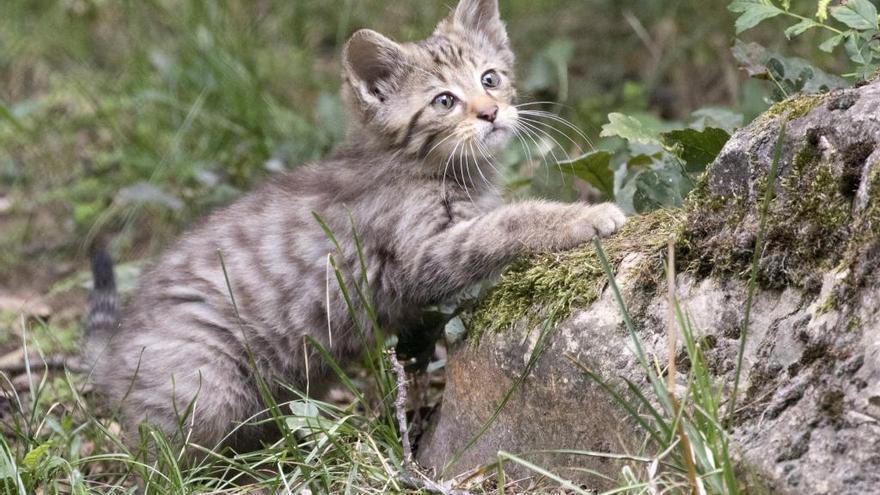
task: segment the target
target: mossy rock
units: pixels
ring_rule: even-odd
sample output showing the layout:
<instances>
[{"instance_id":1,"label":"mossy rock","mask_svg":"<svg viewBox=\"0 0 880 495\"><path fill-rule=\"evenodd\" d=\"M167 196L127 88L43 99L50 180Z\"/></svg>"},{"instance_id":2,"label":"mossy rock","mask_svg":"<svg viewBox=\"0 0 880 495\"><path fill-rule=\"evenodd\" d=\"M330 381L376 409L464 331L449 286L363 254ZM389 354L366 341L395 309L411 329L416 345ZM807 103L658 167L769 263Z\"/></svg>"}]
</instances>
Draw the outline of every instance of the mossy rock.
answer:
<instances>
[{"instance_id":1,"label":"mossy rock","mask_svg":"<svg viewBox=\"0 0 880 495\"><path fill-rule=\"evenodd\" d=\"M758 260L758 280L744 354L742 396L731 432L743 482L771 493L868 493L880 486L877 456L880 434L874 419L880 415L880 197L880 80L860 87L821 95L795 97L776 106L730 139L682 210L657 212L632 219L627 227L602 243L650 363L666 362L667 305L662 264L670 239L676 248L678 297L695 329L703 333L705 359L718 384L731 384L736 367L748 278L766 191L773 189L766 219L766 242ZM438 417L422 440L418 458L427 466L441 468L457 458L446 474L454 474L497 459L497 450L536 453L528 460L596 490L608 485L585 473L588 468L612 477L620 476L621 463L548 454L551 449L622 452L641 444L644 438L613 399L571 361L575 360L609 383L626 388L621 378L647 391L645 372L637 363L616 302L610 291L593 245L567 252L541 256L513 265L466 319L471 342L449 350L445 396ZM775 183L767 182L782 124L786 124ZM511 388L509 400L469 450L463 447L482 428ZM681 347L677 352L682 387L689 364Z\"/></svg>"},{"instance_id":2,"label":"mossy rock","mask_svg":"<svg viewBox=\"0 0 880 495\"><path fill-rule=\"evenodd\" d=\"M643 255L642 281L648 288L661 277L663 255L670 238L675 242L680 269L704 276L715 274L747 275L752 260L767 177L783 121L786 127L773 200L770 204L765 249L759 261L759 282L763 287L781 289L792 286L815 292L820 285L822 272L854 259L873 244L871 235L853 235L866 229L873 233L880 228L880 212L874 208L854 208L854 201L862 188L863 196L879 194L873 185L880 156L875 150L880 136L875 132L876 84L864 88L839 91L823 95L801 95L777 104L730 140L681 211L664 210L633 218L621 232L603 243L610 262L615 268L626 256ZM560 319L593 302L606 283L594 248L590 245L569 252L543 255L519 262L508 270L467 319L472 344L485 332L502 330L518 324L532 325L547 316L547 307L554 306ZM864 187L862 177L872 178Z\"/></svg>"}]
</instances>

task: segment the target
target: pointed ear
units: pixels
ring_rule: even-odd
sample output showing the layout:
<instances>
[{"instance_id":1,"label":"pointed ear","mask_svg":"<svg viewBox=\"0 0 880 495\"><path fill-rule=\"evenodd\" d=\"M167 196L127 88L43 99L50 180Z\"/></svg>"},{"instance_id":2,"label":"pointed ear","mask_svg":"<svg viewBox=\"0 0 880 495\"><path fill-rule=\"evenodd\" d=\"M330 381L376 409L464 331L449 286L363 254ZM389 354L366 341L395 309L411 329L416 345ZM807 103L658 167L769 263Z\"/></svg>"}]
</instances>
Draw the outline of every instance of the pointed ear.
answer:
<instances>
[{"instance_id":1,"label":"pointed ear","mask_svg":"<svg viewBox=\"0 0 880 495\"><path fill-rule=\"evenodd\" d=\"M508 39L505 26L501 20L499 11L498 0L461 0L458 5L453 16L454 22L468 30L472 30L484 33L488 36L490 40L502 47L508 46Z\"/></svg>"},{"instance_id":2,"label":"pointed ear","mask_svg":"<svg viewBox=\"0 0 880 495\"><path fill-rule=\"evenodd\" d=\"M396 85L394 80L405 66L403 62L404 52L400 45L386 37L372 30L363 29L358 31L350 38L343 51L343 63L345 72L355 94L363 101L367 103L380 103L384 101Z\"/></svg>"}]
</instances>

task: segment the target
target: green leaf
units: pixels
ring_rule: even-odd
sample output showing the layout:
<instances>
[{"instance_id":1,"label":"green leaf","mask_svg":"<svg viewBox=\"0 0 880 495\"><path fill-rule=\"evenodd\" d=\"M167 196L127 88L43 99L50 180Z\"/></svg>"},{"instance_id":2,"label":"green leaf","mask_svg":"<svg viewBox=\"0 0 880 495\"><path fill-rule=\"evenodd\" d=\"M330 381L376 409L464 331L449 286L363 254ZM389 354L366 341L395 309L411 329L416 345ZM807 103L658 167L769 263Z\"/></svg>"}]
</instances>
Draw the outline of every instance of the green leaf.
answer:
<instances>
[{"instance_id":1,"label":"green leaf","mask_svg":"<svg viewBox=\"0 0 880 495\"><path fill-rule=\"evenodd\" d=\"M753 42L746 43L737 38L731 52L734 58L739 64L742 69L745 70L749 77L767 78L768 70L766 65L769 59L769 53L765 47Z\"/></svg>"},{"instance_id":2,"label":"green leaf","mask_svg":"<svg viewBox=\"0 0 880 495\"><path fill-rule=\"evenodd\" d=\"M603 125L600 137L621 137L631 142L645 144L661 145L656 133L637 119L633 117L619 113L612 113L608 115L609 123Z\"/></svg>"},{"instance_id":3,"label":"green leaf","mask_svg":"<svg viewBox=\"0 0 880 495\"><path fill-rule=\"evenodd\" d=\"M48 441L36 447L26 454L23 460L22 459L22 464L28 468L32 469L35 467L51 446L51 441Z\"/></svg>"},{"instance_id":4,"label":"green leaf","mask_svg":"<svg viewBox=\"0 0 880 495\"><path fill-rule=\"evenodd\" d=\"M849 27L853 29L859 30L878 29L878 15L876 7L868 0L849 0L845 5L837 6L830 8L830 12L831 16Z\"/></svg>"},{"instance_id":5,"label":"green leaf","mask_svg":"<svg viewBox=\"0 0 880 495\"><path fill-rule=\"evenodd\" d=\"M581 156L570 161L559 163L560 170L565 173L573 175L583 180L593 186L610 199L614 197L614 174L611 168L611 153L604 151L595 151Z\"/></svg>"},{"instance_id":6,"label":"green leaf","mask_svg":"<svg viewBox=\"0 0 880 495\"><path fill-rule=\"evenodd\" d=\"M817 22L810 19L804 19L798 23L791 26L785 30L785 36L789 39L798 36L808 30L817 27L821 26L821 24Z\"/></svg>"},{"instance_id":7,"label":"green leaf","mask_svg":"<svg viewBox=\"0 0 880 495\"><path fill-rule=\"evenodd\" d=\"M690 189L686 186L687 182L678 170L669 167L655 170L644 170L634 179L635 185L635 192L633 196L633 206L638 213L645 213L660 208L676 208L682 205L684 196Z\"/></svg>"},{"instance_id":8,"label":"green leaf","mask_svg":"<svg viewBox=\"0 0 880 495\"><path fill-rule=\"evenodd\" d=\"M744 43L738 40L732 50L735 58L747 72L750 76L763 79L772 79L788 93L800 91L815 93L849 86L848 82L840 77L829 74L815 67L806 60L795 57L786 57L770 51L755 43Z\"/></svg>"},{"instance_id":9,"label":"green leaf","mask_svg":"<svg viewBox=\"0 0 880 495\"><path fill-rule=\"evenodd\" d=\"M873 55L871 52L869 42L863 42L856 36L851 36L846 39L845 48L850 60L861 65L867 65L872 61Z\"/></svg>"},{"instance_id":10,"label":"green leaf","mask_svg":"<svg viewBox=\"0 0 880 495\"><path fill-rule=\"evenodd\" d=\"M729 11L737 13L742 13L747 11L757 5L766 5L767 3L761 0L735 0L730 3L728 7L727 7Z\"/></svg>"},{"instance_id":11,"label":"green leaf","mask_svg":"<svg viewBox=\"0 0 880 495\"><path fill-rule=\"evenodd\" d=\"M737 35L756 26L765 20L772 18L784 13L784 11L773 5L764 3L740 0L732 3L728 8L730 11L741 13L735 24Z\"/></svg>"},{"instance_id":12,"label":"green leaf","mask_svg":"<svg viewBox=\"0 0 880 495\"><path fill-rule=\"evenodd\" d=\"M725 108L715 107L704 107L694 111L691 115L692 119L688 127L700 131L713 127L725 130L730 134L743 126L744 120L744 115Z\"/></svg>"},{"instance_id":13,"label":"green leaf","mask_svg":"<svg viewBox=\"0 0 880 495\"><path fill-rule=\"evenodd\" d=\"M846 38L846 34L838 34L826 40L819 45L819 49L825 52L830 53Z\"/></svg>"},{"instance_id":14,"label":"green leaf","mask_svg":"<svg viewBox=\"0 0 880 495\"><path fill-rule=\"evenodd\" d=\"M707 128L702 131L690 129L672 131L662 135L664 142L675 149L677 153L686 163L686 170L690 173L698 173L703 171L709 163L713 161L730 138L730 134L724 130L716 128Z\"/></svg>"}]
</instances>

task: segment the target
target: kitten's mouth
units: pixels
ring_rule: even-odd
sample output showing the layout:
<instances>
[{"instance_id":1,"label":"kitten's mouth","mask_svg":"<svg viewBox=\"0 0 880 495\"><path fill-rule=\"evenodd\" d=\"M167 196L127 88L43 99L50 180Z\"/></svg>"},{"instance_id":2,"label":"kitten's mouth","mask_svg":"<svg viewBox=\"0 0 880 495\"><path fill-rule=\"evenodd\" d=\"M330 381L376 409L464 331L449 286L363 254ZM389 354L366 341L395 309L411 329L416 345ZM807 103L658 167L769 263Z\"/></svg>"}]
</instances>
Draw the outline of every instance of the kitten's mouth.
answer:
<instances>
[{"instance_id":1,"label":"kitten's mouth","mask_svg":"<svg viewBox=\"0 0 880 495\"><path fill-rule=\"evenodd\" d=\"M481 140L484 144L494 151L496 151L506 145L512 137L512 131L509 127L495 125L485 133Z\"/></svg>"}]
</instances>

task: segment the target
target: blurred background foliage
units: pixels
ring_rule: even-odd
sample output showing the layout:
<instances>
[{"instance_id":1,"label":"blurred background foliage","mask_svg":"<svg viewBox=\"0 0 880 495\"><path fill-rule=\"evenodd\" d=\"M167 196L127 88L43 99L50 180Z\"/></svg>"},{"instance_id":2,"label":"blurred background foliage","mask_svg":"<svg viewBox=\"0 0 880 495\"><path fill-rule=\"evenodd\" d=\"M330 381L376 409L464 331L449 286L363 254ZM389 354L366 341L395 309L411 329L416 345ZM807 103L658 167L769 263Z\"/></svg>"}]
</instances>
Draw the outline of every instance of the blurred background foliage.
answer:
<instances>
[{"instance_id":1,"label":"blurred background foliage","mask_svg":"<svg viewBox=\"0 0 880 495\"><path fill-rule=\"evenodd\" d=\"M83 248L94 236L111 233L114 254L126 260L149 255L210 208L227 202L268 175L323 156L343 137L345 117L337 97L340 47L356 28L371 27L399 40L423 39L454 2L407 0L1 0L0 5L0 280L9 285L42 277L56 279L83 268ZM513 151L503 159L509 195L536 195L567 199L613 196L631 212L678 204L701 168L676 155L682 139L707 138L723 144L724 136L765 110L770 103L804 87L750 79L738 67L748 54L766 67L770 52L806 58L820 70L846 75L850 61L817 48L827 36L815 28L790 41L781 32L792 22L774 17L744 35L756 45L734 57L735 19L742 13L728 11L728 2L699 0L501 0L502 11L518 56L521 100L553 102L545 107L570 120L579 131L556 124L555 140L537 140L537 149ZM793 2L789 9L813 17L816 1ZM708 127L725 133L671 136L668 131L687 128L703 133ZM554 162L593 151L587 158L558 168ZM632 130L645 133L647 139L632 139Z\"/></svg>"}]
</instances>

